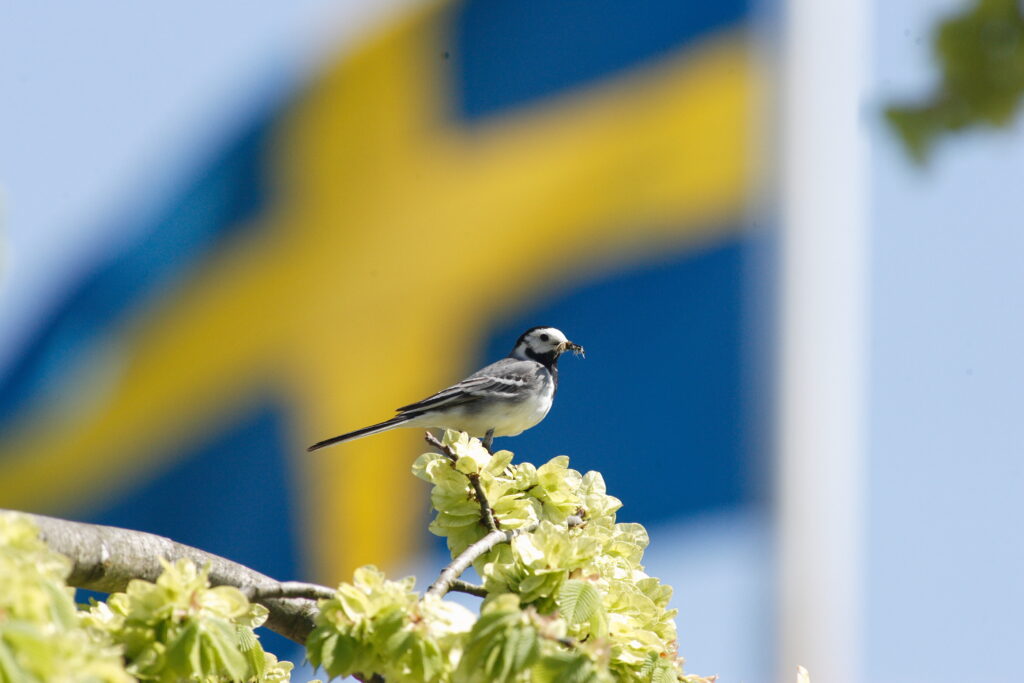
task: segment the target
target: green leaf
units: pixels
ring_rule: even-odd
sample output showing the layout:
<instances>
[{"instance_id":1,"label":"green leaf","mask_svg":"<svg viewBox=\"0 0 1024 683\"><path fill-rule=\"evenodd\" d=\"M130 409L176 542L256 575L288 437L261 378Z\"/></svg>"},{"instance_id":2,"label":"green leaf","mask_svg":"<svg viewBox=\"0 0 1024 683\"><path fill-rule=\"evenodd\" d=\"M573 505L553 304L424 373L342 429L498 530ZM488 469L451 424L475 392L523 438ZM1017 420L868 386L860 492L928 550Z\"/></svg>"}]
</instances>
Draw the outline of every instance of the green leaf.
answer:
<instances>
[{"instance_id":1,"label":"green leaf","mask_svg":"<svg viewBox=\"0 0 1024 683\"><path fill-rule=\"evenodd\" d=\"M418 674L419 679L425 681L434 681L439 679L444 668L444 662L445 656L439 644L432 639L423 638L417 641L417 654L413 671Z\"/></svg>"},{"instance_id":2,"label":"green leaf","mask_svg":"<svg viewBox=\"0 0 1024 683\"><path fill-rule=\"evenodd\" d=\"M208 674L226 675L233 680L245 680L251 677L251 672L246 658L237 646L238 641L233 624L220 619L207 619L200 623L199 631L200 641L202 645L201 652L205 659L203 673Z\"/></svg>"},{"instance_id":3,"label":"green leaf","mask_svg":"<svg viewBox=\"0 0 1024 683\"><path fill-rule=\"evenodd\" d=\"M574 626L590 621L602 608L601 595L589 581L574 580L565 581L558 595L557 602L560 613L567 623Z\"/></svg>"},{"instance_id":4,"label":"green leaf","mask_svg":"<svg viewBox=\"0 0 1024 683\"><path fill-rule=\"evenodd\" d=\"M18 665L16 656L4 641L2 634L0 632L0 680L7 681L18 681L25 680L29 678L28 674Z\"/></svg>"},{"instance_id":5,"label":"green leaf","mask_svg":"<svg viewBox=\"0 0 1024 683\"><path fill-rule=\"evenodd\" d=\"M394 630L385 642L385 647L388 658L396 660L406 655L409 650L414 647L417 641L416 636L410 630L403 628L399 628Z\"/></svg>"},{"instance_id":6,"label":"green leaf","mask_svg":"<svg viewBox=\"0 0 1024 683\"><path fill-rule=\"evenodd\" d=\"M940 23L933 34L932 49L941 69L941 81L933 93L924 101L888 107L885 114L890 124L901 137L913 160L924 163L938 138L951 132L978 126L1007 126L1012 122L1024 99L1024 14L1018 0L977 0Z\"/></svg>"},{"instance_id":7,"label":"green leaf","mask_svg":"<svg viewBox=\"0 0 1024 683\"><path fill-rule=\"evenodd\" d=\"M644 680L649 680L659 659L657 653L651 652L648 653L638 671L639 676Z\"/></svg>"},{"instance_id":8,"label":"green leaf","mask_svg":"<svg viewBox=\"0 0 1024 683\"><path fill-rule=\"evenodd\" d=\"M235 626L237 646L246 658L247 664L251 672L258 678L264 675L266 668L266 658L262 647L254 632L250 628L240 625Z\"/></svg>"},{"instance_id":9,"label":"green leaf","mask_svg":"<svg viewBox=\"0 0 1024 683\"><path fill-rule=\"evenodd\" d=\"M339 636L336 631L328 627L321 626L314 629L307 639L305 644L308 658L310 663L315 669L325 665L326 668L328 657L327 652L333 650L336 640Z\"/></svg>"},{"instance_id":10,"label":"green leaf","mask_svg":"<svg viewBox=\"0 0 1024 683\"><path fill-rule=\"evenodd\" d=\"M203 672L200 654L199 633L198 623L193 620L189 620L175 638L168 643L166 653L166 666L172 671L186 677L197 675Z\"/></svg>"},{"instance_id":11,"label":"green leaf","mask_svg":"<svg viewBox=\"0 0 1024 683\"><path fill-rule=\"evenodd\" d=\"M517 634L513 641L510 637L507 647L511 669L515 674L530 668L539 654L538 635L535 628L531 626L516 628Z\"/></svg>"},{"instance_id":12,"label":"green leaf","mask_svg":"<svg viewBox=\"0 0 1024 683\"><path fill-rule=\"evenodd\" d=\"M317 627L307 640L307 650L310 661L314 667L322 666L331 678L348 675L353 672L353 666L359 643L352 637L341 634L329 627Z\"/></svg>"},{"instance_id":13,"label":"green leaf","mask_svg":"<svg viewBox=\"0 0 1024 683\"><path fill-rule=\"evenodd\" d=\"M674 664L667 660L659 660L653 669L650 679L650 683L677 683L678 679L678 671Z\"/></svg>"},{"instance_id":14,"label":"green leaf","mask_svg":"<svg viewBox=\"0 0 1024 683\"><path fill-rule=\"evenodd\" d=\"M592 661L580 652L553 652L542 657L532 669L531 674L532 683L601 683L612 680L611 675L604 671L600 672Z\"/></svg>"}]
</instances>

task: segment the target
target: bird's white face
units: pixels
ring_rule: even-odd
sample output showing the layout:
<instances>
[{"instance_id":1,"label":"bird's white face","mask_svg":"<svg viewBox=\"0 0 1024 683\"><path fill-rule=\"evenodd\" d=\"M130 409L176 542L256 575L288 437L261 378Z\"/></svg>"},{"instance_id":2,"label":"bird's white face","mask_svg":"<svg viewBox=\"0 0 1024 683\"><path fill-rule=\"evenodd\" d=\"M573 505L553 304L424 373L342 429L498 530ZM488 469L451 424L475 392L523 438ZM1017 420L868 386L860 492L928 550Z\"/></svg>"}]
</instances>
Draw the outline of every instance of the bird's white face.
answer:
<instances>
[{"instance_id":1,"label":"bird's white face","mask_svg":"<svg viewBox=\"0 0 1024 683\"><path fill-rule=\"evenodd\" d=\"M521 359L552 356L556 357L562 353L569 350L582 354L583 348L569 341L563 332L554 327L540 327L529 330L520 337L513 353L514 356Z\"/></svg>"}]
</instances>

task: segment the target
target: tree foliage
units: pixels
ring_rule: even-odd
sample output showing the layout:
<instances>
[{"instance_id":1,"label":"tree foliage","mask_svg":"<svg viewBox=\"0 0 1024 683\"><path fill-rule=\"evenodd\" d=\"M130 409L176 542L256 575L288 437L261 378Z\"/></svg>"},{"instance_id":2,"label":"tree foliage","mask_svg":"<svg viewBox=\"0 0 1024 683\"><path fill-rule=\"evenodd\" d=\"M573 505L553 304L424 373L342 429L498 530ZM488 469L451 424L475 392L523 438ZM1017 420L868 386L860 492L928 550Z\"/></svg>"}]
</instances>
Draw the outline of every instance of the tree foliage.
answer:
<instances>
[{"instance_id":1,"label":"tree foliage","mask_svg":"<svg viewBox=\"0 0 1024 683\"><path fill-rule=\"evenodd\" d=\"M139 680L169 682L199 678L206 681L286 681L293 666L288 662L278 662L274 655L264 652L253 630L266 620L266 607L250 603L238 588L229 586L210 587L206 571L184 559L172 564L164 562L165 571L155 583L138 580L132 581L125 592L111 595L106 603L94 603L83 616L83 621L122 650L129 672Z\"/></svg>"},{"instance_id":2,"label":"tree foliage","mask_svg":"<svg viewBox=\"0 0 1024 683\"><path fill-rule=\"evenodd\" d=\"M0 651L0 681L21 682L72 680L119 683L133 680L124 667L120 649L101 632L87 627L83 613L76 608L73 598L74 591L63 583L70 571L70 560L50 550L39 538L34 525L22 516L7 514L0 517Z\"/></svg>"},{"instance_id":3,"label":"tree foliage","mask_svg":"<svg viewBox=\"0 0 1024 683\"><path fill-rule=\"evenodd\" d=\"M924 162L938 138L947 133L978 125L1003 126L1013 120L1024 97L1024 6L1017 0L976 0L973 7L940 23L935 33L933 47L942 75L939 87L925 102L890 106L885 115L901 137L912 157L919 162Z\"/></svg>"},{"instance_id":4,"label":"tree foliage","mask_svg":"<svg viewBox=\"0 0 1024 683\"><path fill-rule=\"evenodd\" d=\"M39 539L37 529L27 517L9 513L0 515L0 638L0 682L86 681L100 683L126 683L130 681L287 681L292 666L263 651L253 629L264 621L267 609L250 603L237 588L225 586L210 588L206 573L185 560L166 567L158 582L132 581L126 592L111 595L107 602L76 607L73 590L64 583L72 568L69 559L52 551Z\"/></svg>"},{"instance_id":5,"label":"tree foliage","mask_svg":"<svg viewBox=\"0 0 1024 683\"><path fill-rule=\"evenodd\" d=\"M446 538L453 560L429 590L418 594L412 577L394 581L372 566L363 567L319 604L315 628L306 641L308 660L331 677L355 675L362 679L437 682L539 681L552 683L630 681L701 681L684 673L676 645L675 611L668 608L671 589L645 573L641 562L649 538L641 525L616 522L620 501L607 493L600 473L570 470L568 457L559 456L537 468L528 463L513 464L510 451L492 453L467 435L448 431L436 452L425 453L414 463L413 474L431 484L431 500L436 513L429 530ZM40 541L29 519L15 514L0 515L0 639L0 683L7 681L288 681L292 665L264 652L253 630L266 619L267 611L235 586L210 587L208 572L187 560L168 563L156 583L136 580L104 601L76 607L65 583L71 564ZM443 597L459 577L471 565L484 582L472 590L485 596L478 614Z\"/></svg>"},{"instance_id":6,"label":"tree foliage","mask_svg":"<svg viewBox=\"0 0 1024 683\"><path fill-rule=\"evenodd\" d=\"M434 534L445 537L454 561L491 532L480 507L490 505L499 528L509 532L510 542L495 545L472 561L487 594L477 618L464 609L414 592L411 579L392 583L371 567L358 571L354 584L341 586L336 597L325 602L310 648L312 662L323 663L330 675L379 673L387 679L435 681L644 681L685 679L676 647L675 611L668 608L671 589L644 573L641 560L649 538L641 525L615 522L621 502L608 494L599 472L580 473L568 467L570 459L561 455L536 468L530 463L513 464L511 451L488 452L476 439L448 431L443 442L445 453L425 453L414 463L413 474L433 485L430 498L436 514L429 528Z\"/></svg>"}]
</instances>

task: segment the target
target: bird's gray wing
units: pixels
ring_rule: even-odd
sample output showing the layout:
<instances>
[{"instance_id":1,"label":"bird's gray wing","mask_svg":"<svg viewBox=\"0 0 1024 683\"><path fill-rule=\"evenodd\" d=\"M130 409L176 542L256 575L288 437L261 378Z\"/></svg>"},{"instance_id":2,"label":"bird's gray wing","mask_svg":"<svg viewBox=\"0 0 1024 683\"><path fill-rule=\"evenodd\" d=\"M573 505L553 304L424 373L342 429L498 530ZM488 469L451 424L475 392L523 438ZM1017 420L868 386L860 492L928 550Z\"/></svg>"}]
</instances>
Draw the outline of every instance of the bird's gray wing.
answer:
<instances>
[{"instance_id":1,"label":"bird's gray wing","mask_svg":"<svg viewBox=\"0 0 1024 683\"><path fill-rule=\"evenodd\" d=\"M537 381L536 372L540 365L534 361L526 361L506 358L483 368L460 382L418 402L397 408L398 414L418 413L433 410L453 407L481 399L514 400L527 394L532 384Z\"/></svg>"}]
</instances>

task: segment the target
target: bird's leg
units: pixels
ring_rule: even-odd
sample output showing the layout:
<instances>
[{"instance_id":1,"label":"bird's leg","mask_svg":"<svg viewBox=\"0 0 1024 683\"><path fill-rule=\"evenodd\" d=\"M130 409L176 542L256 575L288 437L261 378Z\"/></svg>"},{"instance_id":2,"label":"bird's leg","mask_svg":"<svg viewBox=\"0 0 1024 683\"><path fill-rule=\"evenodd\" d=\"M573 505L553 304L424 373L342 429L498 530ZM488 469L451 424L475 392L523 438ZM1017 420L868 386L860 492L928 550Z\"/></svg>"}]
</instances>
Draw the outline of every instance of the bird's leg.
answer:
<instances>
[{"instance_id":1,"label":"bird's leg","mask_svg":"<svg viewBox=\"0 0 1024 683\"><path fill-rule=\"evenodd\" d=\"M493 456L492 445L495 428L491 428L486 433L482 442L482 444L487 451ZM514 474L509 464L504 470L504 474L508 477L513 478Z\"/></svg>"}]
</instances>

